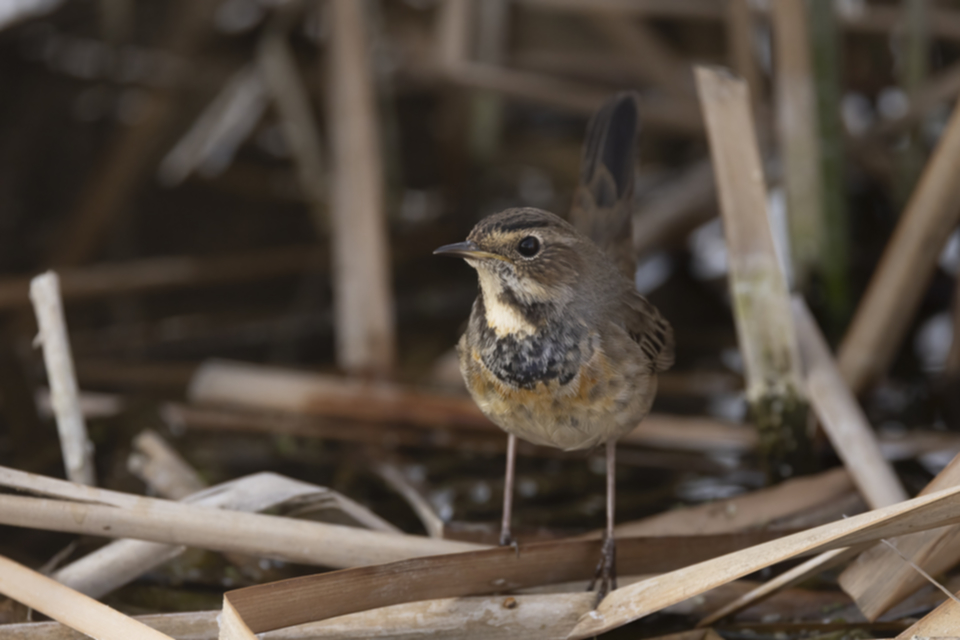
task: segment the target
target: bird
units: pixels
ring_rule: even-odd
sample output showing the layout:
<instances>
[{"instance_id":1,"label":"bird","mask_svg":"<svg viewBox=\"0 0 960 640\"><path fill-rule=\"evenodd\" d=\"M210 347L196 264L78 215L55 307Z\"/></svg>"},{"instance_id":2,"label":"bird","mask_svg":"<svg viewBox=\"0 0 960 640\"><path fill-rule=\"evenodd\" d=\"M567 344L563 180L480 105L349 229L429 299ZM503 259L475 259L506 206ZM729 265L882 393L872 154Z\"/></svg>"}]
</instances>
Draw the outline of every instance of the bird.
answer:
<instances>
[{"instance_id":1,"label":"bird","mask_svg":"<svg viewBox=\"0 0 960 640\"><path fill-rule=\"evenodd\" d=\"M615 500L615 450L617 439L634 429L649 411L656 393L657 375L670 367L674 359L673 327L648 300L637 292L630 275L629 222L632 211L634 142L637 126L636 98L631 94L618 94L598 111L588 126L580 182L571 216L587 234L557 215L532 207L511 208L480 220L463 242L441 246L433 254L461 258L478 273L479 289L465 331L457 345L460 369L468 391L482 412L508 434L501 545L513 544L510 531L517 437L534 444L571 451L606 447L607 515L600 558L590 589L597 587L597 603L616 586L614 522ZM595 235L604 245L603 249L586 234Z\"/></svg>"}]
</instances>

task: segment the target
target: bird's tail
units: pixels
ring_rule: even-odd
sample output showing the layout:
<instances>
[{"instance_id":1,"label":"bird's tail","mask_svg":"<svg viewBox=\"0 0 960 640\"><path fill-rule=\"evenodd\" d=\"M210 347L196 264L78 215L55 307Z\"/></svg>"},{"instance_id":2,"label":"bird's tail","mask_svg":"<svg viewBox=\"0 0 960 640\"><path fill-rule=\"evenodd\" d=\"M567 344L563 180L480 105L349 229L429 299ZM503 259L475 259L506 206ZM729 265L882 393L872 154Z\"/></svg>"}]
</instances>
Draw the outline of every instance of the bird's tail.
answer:
<instances>
[{"instance_id":1,"label":"bird's tail","mask_svg":"<svg viewBox=\"0 0 960 640\"><path fill-rule=\"evenodd\" d=\"M632 281L635 268L635 260L632 245L632 223L634 184L634 170L636 138L640 127L636 92L623 92L612 97L594 114L588 125L582 158L580 182L574 198L570 218L575 227L594 241L613 258L623 273Z\"/></svg>"}]
</instances>

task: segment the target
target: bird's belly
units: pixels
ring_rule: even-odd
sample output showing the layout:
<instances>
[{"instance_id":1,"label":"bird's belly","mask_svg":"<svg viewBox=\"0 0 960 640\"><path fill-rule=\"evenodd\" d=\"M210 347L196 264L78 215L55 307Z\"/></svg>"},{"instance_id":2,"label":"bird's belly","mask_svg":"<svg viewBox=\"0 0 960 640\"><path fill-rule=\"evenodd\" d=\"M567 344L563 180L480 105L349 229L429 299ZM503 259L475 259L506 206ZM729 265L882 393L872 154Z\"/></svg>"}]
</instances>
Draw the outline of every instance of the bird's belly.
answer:
<instances>
[{"instance_id":1,"label":"bird's belly","mask_svg":"<svg viewBox=\"0 0 960 640\"><path fill-rule=\"evenodd\" d=\"M483 413L504 430L534 444L557 447L565 450L586 449L620 437L632 430L649 410L655 391L656 377L638 368L625 371L612 366L608 358L601 352L596 354L574 379L563 385L556 379L537 383L530 388L515 388L504 384L486 368L477 357L463 372L470 392Z\"/></svg>"}]
</instances>

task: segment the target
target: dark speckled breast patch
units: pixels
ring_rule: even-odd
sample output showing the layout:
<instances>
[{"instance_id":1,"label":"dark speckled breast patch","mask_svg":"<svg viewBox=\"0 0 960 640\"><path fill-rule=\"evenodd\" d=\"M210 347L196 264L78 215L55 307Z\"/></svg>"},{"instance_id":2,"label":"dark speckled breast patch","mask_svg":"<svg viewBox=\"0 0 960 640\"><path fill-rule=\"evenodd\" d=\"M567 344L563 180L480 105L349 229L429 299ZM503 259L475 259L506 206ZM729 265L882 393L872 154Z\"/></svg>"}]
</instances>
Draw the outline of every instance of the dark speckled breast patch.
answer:
<instances>
[{"instance_id":1,"label":"dark speckled breast patch","mask_svg":"<svg viewBox=\"0 0 960 640\"><path fill-rule=\"evenodd\" d=\"M588 330L583 325L549 321L544 324L532 335L511 335L498 337L486 322L482 295L476 300L468 331L475 332L479 338L476 342L481 360L487 369L502 382L515 388L532 389L540 382L556 380L563 386L569 383L577 376L581 363L590 359L593 350L586 339Z\"/></svg>"}]
</instances>

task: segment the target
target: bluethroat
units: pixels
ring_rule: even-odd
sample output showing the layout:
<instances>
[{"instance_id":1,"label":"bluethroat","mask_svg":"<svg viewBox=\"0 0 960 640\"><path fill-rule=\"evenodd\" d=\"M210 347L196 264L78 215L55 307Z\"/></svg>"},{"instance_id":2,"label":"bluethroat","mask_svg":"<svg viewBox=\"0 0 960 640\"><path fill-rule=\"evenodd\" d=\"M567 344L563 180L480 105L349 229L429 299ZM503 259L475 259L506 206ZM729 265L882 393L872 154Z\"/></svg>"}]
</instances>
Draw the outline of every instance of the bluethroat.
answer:
<instances>
[{"instance_id":1,"label":"bluethroat","mask_svg":"<svg viewBox=\"0 0 960 640\"><path fill-rule=\"evenodd\" d=\"M615 446L617 439L635 428L649 411L656 392L658 374L673 363L673 336L671 326L633 286L629 220L632 213L633 157L637 123L636 102L631 94L621 94L606 104L589 123L580 182L571 217L585 232L601 242L604 249L574 226L552 213L532 208L509 209L479 221L464 242L439 247L434 254L461 257L477 271L480 287L466 330L458 345L460 368L470 394L485 415L509 434L501 544L511 544L510 527L517 436L534 444L574 450L606 446L607 520L601 556L591 590L599 579L598 600L616 586L614 526Z\"/></svg>"}]
</instances>

